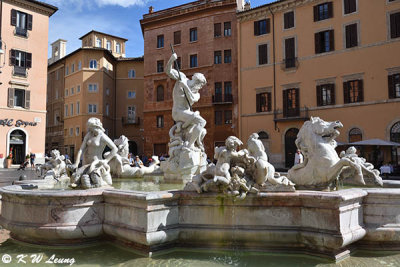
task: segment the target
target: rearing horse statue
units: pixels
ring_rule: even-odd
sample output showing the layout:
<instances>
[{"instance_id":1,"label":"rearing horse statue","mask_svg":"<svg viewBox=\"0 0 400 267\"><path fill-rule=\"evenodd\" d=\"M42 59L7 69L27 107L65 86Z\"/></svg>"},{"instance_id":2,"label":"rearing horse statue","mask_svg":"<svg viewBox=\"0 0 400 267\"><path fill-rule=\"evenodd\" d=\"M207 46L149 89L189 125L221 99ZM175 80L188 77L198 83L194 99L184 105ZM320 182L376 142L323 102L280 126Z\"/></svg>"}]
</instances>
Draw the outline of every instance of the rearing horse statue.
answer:
<instances>
[{"instance_id":1,"label":"rearing horse statue","mask_svg":"<svg viewBox=\"0 0 400 267\"><path fill-rule=\"evenodd\" d=\"M329 185L338 180L343 170L350 169L354 172L353 180L362 185L365 185L364 175L371 175L360 163L347 157L340 158L335 150L337 144L335 140L340 133L338 129L344 127L340 121L331 122L327 122L317 117L311 117L310 121L306 121L300 130L295 142L297 147L304 156L304 162L294 166L288 171L288 178L296 184L296 187L302 188L319 189L324 189L329 187ZM382 186L382 179L377 174L372 177L376 183Z\"/></svg>"}]
</instances>

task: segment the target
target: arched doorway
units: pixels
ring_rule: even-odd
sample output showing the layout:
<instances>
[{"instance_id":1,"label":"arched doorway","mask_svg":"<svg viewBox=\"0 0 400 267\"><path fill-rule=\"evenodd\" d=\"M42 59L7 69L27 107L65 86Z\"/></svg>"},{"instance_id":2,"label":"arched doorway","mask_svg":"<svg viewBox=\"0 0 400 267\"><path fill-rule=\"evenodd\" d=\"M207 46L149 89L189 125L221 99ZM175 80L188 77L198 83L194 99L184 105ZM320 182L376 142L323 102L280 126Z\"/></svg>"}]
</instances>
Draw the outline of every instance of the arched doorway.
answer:
<instances>
[{"instance_id":1,"label":"arched doorway","mask_svg":"<svg viewBox=\"0 0 400 267\"><path fill-rule=\"evenodd\" d=\"M400 143L400 121L399 121L392 126L390 130L390 141L398 143ZM396 147L392 147L392 164L398 165L399 164L400 164L399 149Z\"/></svg>"},{"instance_id":2,"label":"arched doorway","mask_svg":"<svg viewBox=\"0 0 400 267\"><path fill-rule=\"evenodd\" d=\"M12 164L20 164L24 162L26 155L27 151L26 150L26 135L22 130L16 129L17 130L13 130L10 134L9 141L9 150L11 154L12 152L13 158Z\"/></svg>"},{"instance_id":3,"label":"arched doorway","mask_svg":"<svg viewBox=\"0 0 400 267\"><path fill-rule=\"evenodd\" d=\"M138 155L137 145L135 141L131 141L127 142L129 143L129 153L132 153L132 155Z\"/></svg>"},{"instance_id":4,"label":"arched doorway","mask_svg":"<svg viewBox=\"0 0 400 267\"><path fill-rule=\"evenodd\" d=\"M299 131L297 128L292 128L288 130L285 135L285 167L290 168L294 165L294 161L295 155L297 148L295 144L295 141L297 137L297 135Z\"/></svg>"}]
</instances>

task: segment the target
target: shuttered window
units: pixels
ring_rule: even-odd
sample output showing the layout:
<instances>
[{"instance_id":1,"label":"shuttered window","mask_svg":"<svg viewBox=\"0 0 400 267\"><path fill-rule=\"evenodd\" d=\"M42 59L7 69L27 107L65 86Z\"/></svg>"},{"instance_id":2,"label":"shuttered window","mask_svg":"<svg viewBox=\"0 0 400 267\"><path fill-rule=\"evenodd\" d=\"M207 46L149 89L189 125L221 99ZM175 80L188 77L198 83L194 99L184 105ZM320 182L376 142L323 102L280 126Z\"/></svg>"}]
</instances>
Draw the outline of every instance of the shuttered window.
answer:
<instances>
[{"instance_id":1,"label":"shuttered window","mask_svg":"<svg viewBox=\"0 0 400 267\"><path fill-rule=\"evenodd\" d=\"M390 35L392 39L400 37L400 12L398 12L390 15Z\"/></svg>"},{"instance_id":2,"label":"shuttered window","mask_svg":"<svg viewBox=\"0 0 400 267\"><path fill-rule=\"evenodd\" d=\"M162 60L158 61L157 62L157 72L159 73L164 72L164 68L163 70L164 66L164 61Z\"/></svg>"},{"instance_id":3,"label":"shuttered window","mask_svg":"<svg viewBox=\"0 0 400 267\"><path fill-rule=\"evenodd\" d=\"M349 14L357 11L357 6L356 4L357 0L343 0L344 2L344 14Z\"/></svg>"},{"instance_id":4,"label":"shuttered window","mask_svg":"<svg viewBox=\"0 0 400 267\"><path fill-rule=\"evenodd\" d=\"M214 26L214 37L221 37L221 23L215 23Z\"/></svg>"},{"instance_id":5,"label":"shuttered window","mask_svg":"<svg viewBox=\"0 0 400 267\"><path fill-rule=\"evenodd\" d=\"M223 118L222 115L223 117L223 112L221 111L215 111L215 125L222 125Z\"/></svg>"},{"instance_id":6,"label":"shuttered window","mask_svg":"<svg viewBox=\"0 0 400 267\"><path fill-rule=\"evenodd\" d=\"M318 85L316 88L317 102L317 106L321 106L334 105L335 103L335 84L321 84L323 85Z\"/></svg>"},{"instance_id":7,"label":"shuttered window","mask_svg":"<svg viewBox=\"0 0 400 267\"><path fill-rule=\"evenodd\" d=\"M269 92L266 92L262 93L256 94L256 112L267 112L271 111L271 93Z\"/></svg>"},{"instance_id":8,"label":"shuttered window","mask_svg":"<svg viewBox=\"0 0 400 267\"><path fill-rule=\"evenodd\" d=\"M26 109L30 109L30 91L28 90L12 88L9 88L8 91L8 107L12 108L15 107L21 107Z\"/></svg>"},{"instance_id":9,"label":"shuttered window","mask_svg":"<svg viewBox=\"0 0 400 267\"><path fill-rule=\"evenodd\" d=\"M284 29L289 29L294 27L294 13L295 12L291 11L284 14Z\"/></svg>"},{"instance_id":10,"label":"shuttered window","mask_svg":"<svg viewBox=\"0 0 400 267\"><path fill-rule=\"evenodd\" d=\"M316 33L315 34L315 52L316 54L323 53L327 52L334 51L334 30L326 30L328 31L324 31Z\"/></svg>"},{"instance_id":11,"label":"shuttered window","mask_svg":"<svg viewBox=\"0 0 400 267\"><path fill-rule=\"evenodd\" d=\"M11 50L10 51L10 63L13 67L13 75L19 76L26 77L27 74L26 69L28 69L32 67L32 55L33 54L13 49Z\"/></svg>"},{"instance_id":12,"label":"shuttered window","mask_svg":"<svg viewBox=\"0 0 400 267\"><path fill-rule=\"evenodd\" d=\"M270 19L266 19L262 20L256 21L254 23L254 35L257 36L265 34L270 33Z\"/></svg>"},{"instance_id":13,"label":"shuttered window","mask_svg":"<svg viewBox=\"0 0 400 267\"><path fill-rule=\"evenodd\" d=\"M14 9L12 9L11 12L11 25L16 27L15 28L15 34L21 36L27 37L27 33L32 30L33 26L33 16L30 14L25 13Z\"/></svg>"},{"instance_id":14,"label":"shuttered window","mask_svg":"<svg viewBox=\"0 0 400 267\"><path fill-rule=\"evenodd\" d=\"M363 87L363 80L350 80L352 81L347 81L343 83L344 97L344 102L345 104L350 103L364 102Z\"/></svg>"},{"instance_id":15,"label":"shuttered window","mask_svg":"<svg viewBox=\"0 0 400 267\"><path fill-rule=\"evenodd\" d=\"M333 17L333 4L332 2L329 2L314 6L314 21L319 21L328 19Z\"/></svg>"},{"instance_id":16,"label":"shuttered window","mask_svg":"<svg viewBox=\"0 0 400 267\"><path fill-rule=\"evenodd\" d=\"M353 24L345 26L346 42L346 48L350 48L358 46L358 38L357 23L356 23L354 24Z\"/></svg>"},{"instance_id":17,"label":"shuttered window","mask_svg":"<svg viewBox=\"0 0 400 267\"><path fill-rule=\"evenodd\" d=\"M263 45L258 45L258 65L268 64L268 44L261 44Z\"/></svg>"},{"instance_id":18,"label":"shuttered window","mask_svg":"<svg viewBox=\"0 0 400 267\"><path fill-rule=\"evenodd\" d=\"M296 66L295 47L295 38L287 38L289 39L285 39L285 67L288 68L292 68Z\"/></svg>"},{"instance_id":19,"label":"shuttered window","mask_svg":"<svg viewBox=\"0 0 400 267\"><path fill-rule=\"evenodd\" d=\"M283 90L283 116L286 117L295 117L300 115L300 105L299 93L299 89L297 88L291 88L293 89L289 89Z\"/></svg>"},{"instance_id":20,"label":"shuttered window","mask_svg":"<svg viewBox=\"0 0 400 267\"><path fill-rule=\"evenodd\" d=\"M180 44L181 42L181 31L178 31L174 32L174 45Z\"/></svg>"},{"instance_id":21,"label":"shuttered window","mask_svg":"<svg viewBox=\"0 0 400 267\"><path fill-rule=\"evenodd\" d=\"M389 97L391 99L396 98L400 98L400 73L396 73L398 74L389 75L388 77L388 81Z\"/></svg>"},{"instance_id":22,"label":"shuttered window","mask_svg":"<svg viewBox=\"0 0 400 267\"><path fill-rule=\"evenodd\" d=\"M160 84L157 88L157 101L164 101L164 87L161 85Z\"/></svg>"}]
</instances>

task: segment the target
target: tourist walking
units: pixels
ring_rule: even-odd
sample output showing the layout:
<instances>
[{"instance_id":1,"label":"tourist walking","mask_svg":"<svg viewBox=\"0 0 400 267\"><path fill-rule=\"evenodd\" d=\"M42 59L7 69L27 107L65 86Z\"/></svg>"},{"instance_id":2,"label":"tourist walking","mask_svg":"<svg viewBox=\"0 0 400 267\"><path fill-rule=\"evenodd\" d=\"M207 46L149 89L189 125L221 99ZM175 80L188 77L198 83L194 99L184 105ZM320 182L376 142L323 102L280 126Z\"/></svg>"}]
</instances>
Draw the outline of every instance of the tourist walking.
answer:
<instances>
[{"instance_id":1,"label":"tourist walking","mask_svg":"<svg viewBox=\"0 0 400 267\"><path fill-rule=\"evenodd\" d=\"M304 160L303 155L302 155L300 150L297 150L295 156L294 165L295 165L303 163Z\"/></svg>"}]
</instances>

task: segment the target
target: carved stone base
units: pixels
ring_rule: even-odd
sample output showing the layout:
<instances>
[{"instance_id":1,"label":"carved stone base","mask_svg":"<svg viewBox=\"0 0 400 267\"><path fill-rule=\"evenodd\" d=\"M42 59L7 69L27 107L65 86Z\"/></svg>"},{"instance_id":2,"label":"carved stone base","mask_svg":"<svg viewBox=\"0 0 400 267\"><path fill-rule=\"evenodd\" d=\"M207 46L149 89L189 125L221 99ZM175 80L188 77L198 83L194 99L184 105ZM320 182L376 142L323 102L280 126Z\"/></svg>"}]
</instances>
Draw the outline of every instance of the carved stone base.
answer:
<instances>
[{"instance_id":1,"label":"carved stone base","mask_svg":"<svg viewBox=\"0 0 400 267\"><path fill-rule=\"evenodd\" d=\"M284 185L280 184L274 185L269 182L266 182L259 188L260 192L295 192L296 190L294 185Z\"/></svg>"},{"instance_id":2,"label":"carved stone base","mask_svg":"<svg viewBox=\"0 0 400 267\"><path fill-rule=\"evenodd\" d=\"M206 155L204 152L191 150L186 148L181 148L179 152L176 157L171 157L166 161L161 162L161 169L164 174L164 180L168 182L183 181L191 181L194 176L200 173L206 169L207 163Z\"/></svg>"}]
</instances>

